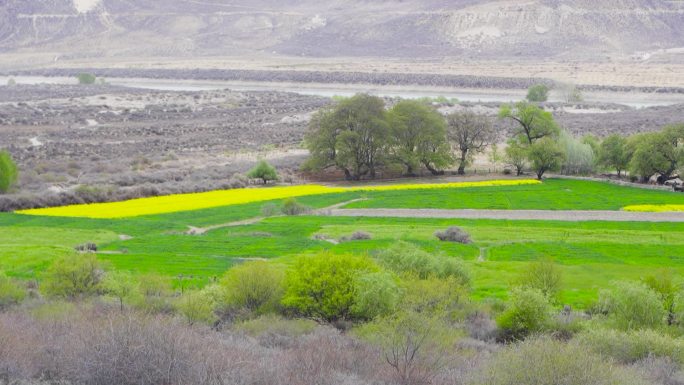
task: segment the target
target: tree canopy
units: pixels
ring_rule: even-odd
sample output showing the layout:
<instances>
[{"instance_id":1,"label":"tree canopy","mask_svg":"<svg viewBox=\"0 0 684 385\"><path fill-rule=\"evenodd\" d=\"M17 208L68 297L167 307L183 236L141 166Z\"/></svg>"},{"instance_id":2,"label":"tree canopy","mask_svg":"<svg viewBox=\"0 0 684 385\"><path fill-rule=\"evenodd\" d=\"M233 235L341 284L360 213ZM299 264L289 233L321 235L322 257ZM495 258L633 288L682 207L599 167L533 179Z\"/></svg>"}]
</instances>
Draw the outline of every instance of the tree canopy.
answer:
<instances>
[{"instance_id":1,"label":"tree canopy","mask_svg":"<svg viewBox=\"0 0 684 385\"><path fill-rule=\"evenodd\" d=\"M517 128L514 135L522 142L523 141L530 145L534 143L535 141L545 137L555 137L559 135L560 130L551 113L535 105L525 101L517 102L514 106L508 105L503 105L500 110L499 117L503 119L509 119L517 123Z\"/></svg>"},{"instance_id":2,"label":"tree canopy","mask_svg":"<svg viewBox=\"0 0 684 385\"><path fill-rule=\"evenodd\" d=\"M450 114L447 118L448 126L448 137L455 145L459 164L458 173L461 175L465 174L465 166L470 163L474 154L482 152L490 145L494 143L496 139L496 133L491 121L485 116L476 114L470 111Z\"/></svg>"},{"instance_id":3,"label":"tree canopy","mask_svg":"<svg viewBox=\"0 0 684 385\"><path fill-rule=\"evenodd\" d=\"M17 167L12 158L10 154L6 151L0 151L0 193L7 193L9 190L16 182L18 178L18 172Z\"/></svg>"}]
</instances>

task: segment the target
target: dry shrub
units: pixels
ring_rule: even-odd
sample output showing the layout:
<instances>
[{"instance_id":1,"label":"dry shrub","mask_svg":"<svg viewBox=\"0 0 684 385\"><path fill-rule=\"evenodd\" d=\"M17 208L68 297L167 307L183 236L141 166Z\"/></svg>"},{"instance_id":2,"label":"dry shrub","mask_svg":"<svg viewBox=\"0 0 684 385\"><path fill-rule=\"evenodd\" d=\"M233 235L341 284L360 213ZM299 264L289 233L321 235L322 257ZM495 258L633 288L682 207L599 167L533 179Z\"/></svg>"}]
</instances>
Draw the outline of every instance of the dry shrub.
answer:
<instances>
[{"instance_id":1,"label":"dry shrub","mask_svg":"<svg viewBox=\"0 0 684 385\"><path fill-rule=\"evenodd\" d=\"M435 235L440 241L455 242L464 244L468 244L472 243L472 241L469 234L462 229L456 226L452 226L445 230L436 232Z\"/></svg>"},{"instance_id":2,"label":"dry shrub","mask_svg":"<svg viewBox=\"0 0 684 385\"><path fill-rule=\"evenodd\" d=\"M339 240L342 242L350 241L367 240L371 240L373 236L369 233L364 231L356 231L349 236L344 236Z\"/></svg>"}]
</instances>

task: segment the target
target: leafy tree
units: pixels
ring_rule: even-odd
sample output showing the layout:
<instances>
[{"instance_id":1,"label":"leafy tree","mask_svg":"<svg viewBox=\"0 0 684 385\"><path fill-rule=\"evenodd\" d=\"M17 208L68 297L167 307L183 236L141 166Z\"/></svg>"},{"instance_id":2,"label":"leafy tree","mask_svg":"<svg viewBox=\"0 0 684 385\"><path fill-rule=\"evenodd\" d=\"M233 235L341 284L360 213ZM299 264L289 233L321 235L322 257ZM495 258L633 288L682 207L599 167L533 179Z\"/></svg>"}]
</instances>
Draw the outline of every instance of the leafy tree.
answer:
<instances>
[{"instance_id":1,"label":"leafy tree","mask_svg":"<svg viewBox=\"0 0 684 385\"><path fill-rule=\"evenodd\" d=\"M448 124L448 136L451 141L455 143L459 162L458 173L461 175L465 174L465 166L470 163L474 154L483 152L488 146L495 142L496 138L496 133L491 122L486 116L480 115L467 111L468 112L450 114L447 118Z\"/></svg>"},{"instance_id":2,"label":"leafy tree","mask_svg":"<svg viewBox=\"0 0 684 385\"><path fill-rule=\"evenodd\" d=\"M100 289L104 272L94 254L86 253L88 254L71 254L58 259L48 268L44 275L42 288L43 292L49 296L55 297L72 298L96 294Z\"/></svg>"},{"instance_id":3,"label":"leafy tree","mask_svg":"<svg viewBox=\"0 0 684 385\"><path fill-rule=\"evenodd\" d=\"M553 140L550 138L546 137L532 144L529 149L528 156L534 170L537 175L537 178L541 180L544 174L548 171L558 171L566 157L564 150Z\"/></svg>"},{"instance_id":4,"label":"leafy tree","mask_svg":"<svg viewBox=\"0 0 684 385\"><path fill-rule=\"evenodd\" d=\"M231 311L237 309L242 309L257 315L277 310L284 293L284 281L285 275L282 269L267 261L251 261L233 267L224 275L219 284L220 294L217 304L221 311Z\"/></svg>"},{"instance_id":5,"label":"leafy tree","mask_svg":"<svg viewBox=\"0 0 684 385\"><path fill-rule=\"evenodd\" d=\"M553 118L552 114L533 104L523 101L514 104L516 106L506 105L502 106L499 113L499 117L503 119L509 119L517 123L519 127L515 132L515 135L520 142L530 145L536 141L545 137L557 137L560 131L560 129Z\"/></svg>"},{"instance_id":6,"label":"leafy tree","mask_svg":"<svg viewBox=\"0 0 684 385\"><path fill-rule=\"evenodd\" d=\"M617 134L613 134L604 139L600 146L599 155L599 163L602 165L616 170L619 178L621 176L622 171L626 170L630 162L632 155L627 146L627 139Z\"/></svg>"},{"instance_id":7,"label":"leafy tree","mask_svg":"<svg viewBox=\"0 0 684 385\"><path fill-rule=\"evenodd\" d=\"M393 158L405 167L407 175L414 175L417 168L422 164L434 175L442 174L444 169L453 163L446 137L444 118L433 108L417 101L406 100L398 103L389 111L388 118L391 128L391 143L393 147Z\"/></svg>"},{"instance_id":8,"label":"leafy tree","mask_svg":"<svg viewBox=\"0 0 684 385\"><path fill-rule=\"evenodd\" d=\"M667 321L668 325L673 325L676 321L676 304L677 296L681 289L681 284L676 283L670 270L664 270L655 275L650 275L643 279L643 283L645 284L659 295L664 308L667 314Z\"/></svg>"},{"instance_id":9,"label":"leafy tree","mask_svg":"<svg viewBox=\"0 0 684 385\"><path fill-rule=\"evenodd\" d=\"M330 322L360 318L367 318L367 315L355 312L357 304L357 298L356 294L360 276L379 271L378 266L368 257L345 255L319 254L311 257L300 257L288 272L286 280L286 292L282 302L287 307L291 308L304 315L324 320Z\"/></svg>"},{"instance_id":10,"label":"leafy tree","mask_svg":"<svg viewBox=\"0 0 684 385\"><path fill-rule=\"evenodd\" d=\"M275 168L268 163L268 162L264 160L260 160L255 167L248 172L247 177L255 179L261 179L265 185L270 181L278 180L278 176Z\"/></svg>"},{"instance_id":11,"label":"leafy tree","mask_svg":"<svg viewBox=\"0 0 684 385\"><path fill-rule=\"evenodd\" d=\"M639 282L616 282L611 290L602 290L599 294L599 302L603 311L607 313L617 327L623 329L631 329L652 328L657 327L663 324L667 315L658 293L643 283Z\"/></svg>"},{"instance_id":12,"label":"leafy tree","mask_svg":"<svg viewBox=\"0 0 684 385\"><path fill-rule=\"evenodd\" d=\"M10 278L0 271L0 311L1 311L10 306L18 304L24 299L26 295L26 291L16 282Z\"/></svg>"},{"instance_id":13,"label":"leafy tree","mask_svg":"<svg viewBox=\"0 0 684 385\"><path fill-rule=\"evenodd\" d=\"M81 73L77 75L77 78L79 82L79 84L88 85L94 84L96 81L96 76L90 73Z\"/></svg>"},{"instance_id":14,"label":"leafy tree","mask_svg":"<svg viewBox=\"0 0 684 385\"><path fill-rule=\"evenodd\" d=\"M306 165L310 169L319 170L331 167L336 167L344 172L347 180L358 180L367 175L374 179L378 168L386 162L389 139L389 127L387 122L384 101L380 98L364 94L360 94L351 98L343 100L333 108L321 110L312 120L305 141L311 155Z\"/></svg>"},{"instance_id":15,"label":"leafy tree","mask_svg":"<svg viewBox=\"0 0 684 385\"><path fill-rule=\"evenodd\" d=\"M511 292L508 308L496 319L497 324L504 334L503 338L507 340L514 340L521 339L533 333L540 332L547 328L551 321L551 315L552 309L546 296L539 289L525 288L514 288Z\"/></svg>"},{"instance_id":16,"label":"leafy tree","mask_svg":"<svg viewBox=\"0 0 684 385\"><path fill-rule=\"evenodd\" d=\"M18 178L18 174L17 167L12 158L10 154L6 151L0 151L0 193L7 193L17 180Z\"/></svg>"},{"instance_id":17,"label":"leafy tree","mask_svg":"<svg viewBox=\"0 0 684 385\"><path fill-rule=\"evenodd\" d=\"M537 84L529 87L526 99L531 102L546 102L548 99L549 87L544 84Z\"/></svg>"},{"instance_id":18,"label":"leafy tree","mask_svg":"<svg viewBox=\"0 0 684 385\"><path fill-rule=\"evenodd\" d=\"M387 315L393 313L400 301L402 292L393 276L386 272L381 271L377 272L372 272L360 275L356 279L354 304L351 310L356 317L364 319L373 319L379 316Z\"/></svg>"},{"instance_id":19,"label":"leafy tree","mask_svg":"<svg viewBox=\"0 0 684 385\"><path fill-rule=\"evenodd\" d=\"M138 283L129 272L119 271L113 271L106 274L101 284L102 288L105 293L114 297L119 301L120 309L122 312L124 309L124 305L126 301L131 299L139 293Z\"/></svg>"},{"instance_id":20,"label":"leafy tree","mask_svg":"<svg viewBox=\"0 0 684 385\"><path fill-rule=\"evenodd\" d=\"M665 127L662 131L658 132L639 135L636 140L631 141L634 151L630 164L630 169L634 174L639 175L645 180L655 174L658 174L658 182L662 184L666 181L674 178L678 169L684 162L684 124Z\"/></svg>"},{"instance_id":21,"label":"leafy tree","mask_svg":"<svg viewBox=\"0 0 684 385\"><path fill-rule=\"evenodd\" d=\"M528 149L520 145L517 141L513 140L509 140L508 145L504 151L504 161L509 165L516 169L516 175L521 176L524 170L527 165L528 153Z\"/></svg>"},{"instance_id":22,"label":"leafy tree","mask_svg":"<svg viewBox=\"0 0 684 385\"><path fill-rule=\"evenodd\" d=\"M190 325L198 323L211 324L217 321L213 311L215 305L211 291L211 287L208 288L203 290L192 290L183 294L176 300L175 305L176 309L184 316Z\"/></svg>"},{"instance_id":23,"label":"leafy tree","mask_svg":"<svg viewBox=\"0 0 684 385\"><path fill-rule=\"evenodd\" d=\"M586 143L582 140L577 139L567 132L562 130L558 141L560 146L565 154L565 157L561 166L561 171L565 174L591 174L594 170L596 162L596 156L591 144Z\"/></svg>"}]
</instances>

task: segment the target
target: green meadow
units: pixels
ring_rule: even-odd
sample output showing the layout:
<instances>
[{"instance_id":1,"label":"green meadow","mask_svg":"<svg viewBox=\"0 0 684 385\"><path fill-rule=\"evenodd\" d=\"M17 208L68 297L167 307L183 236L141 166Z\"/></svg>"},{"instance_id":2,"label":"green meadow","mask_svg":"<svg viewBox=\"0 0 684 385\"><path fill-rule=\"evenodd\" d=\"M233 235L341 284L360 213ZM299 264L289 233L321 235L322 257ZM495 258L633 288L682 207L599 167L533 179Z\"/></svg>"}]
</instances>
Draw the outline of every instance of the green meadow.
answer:
<instances>
[{"instance_id":1,"label":"green meadow","mask_svg":"<svg viewBox=\"0 0 684 385\"><path fill-rule=\"evenodd\" d=\"M559 264L564 273L562 301L582 308L595 300L598 291L616 280L641 278L667 269L684 273L684 223L523 221L408 218L357 218L310 215L267 217L255 223L217 228L200 235L187 235L188 226L205 227L259 217L264 203L249 204L126 219L87 219L31 216L6 213L0 215L0 269L13 276L25 279L40 279L41 273L57 257L74 252L74 247L85 242L98 244L98 257L112 269L127 270L136 273L157 273L173 277L183 276L201 286L221 275L234 264L251 259L268 259L286 265L299 255L325 251L337 254L373 254L399 240L413 243L430 252L465 260L473 275L473 296L478 299L503 298L525 264L540 258L551 258ZM548 179L543 185L349 193L302 197L298 201L314 208L322 208L360 198L366 199L352 203L348 207L402 208L448 208L602 210L617 210L628 204L684 203L684 194L638 189L596 182ZM467 245L437 241L434 232L451 226L460 226L470 234L473 242ZM373 235L371 240L339 242L340 238L363 230Z\"/></svg>"}]
</instances>

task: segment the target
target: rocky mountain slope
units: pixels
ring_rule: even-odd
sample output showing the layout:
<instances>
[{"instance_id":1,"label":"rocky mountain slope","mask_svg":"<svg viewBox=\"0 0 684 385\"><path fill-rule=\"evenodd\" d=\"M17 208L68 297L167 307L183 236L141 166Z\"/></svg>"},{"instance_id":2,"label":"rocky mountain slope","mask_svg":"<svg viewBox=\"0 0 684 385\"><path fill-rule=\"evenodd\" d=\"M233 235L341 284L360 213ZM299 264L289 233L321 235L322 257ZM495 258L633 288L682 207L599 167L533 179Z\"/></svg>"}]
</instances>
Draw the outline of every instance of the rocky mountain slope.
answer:
<instances>
[{"instance_id":1,"label":"rocky mountain slope","mask_svg":"<svg viewBox=\"0 0 684 385\"><path fill-rule=\"evenodd\" d=\"M506 1L478 0L219 0L6 0L0 3L0 52L8 53L42 51L54 53L56 57L77 58L112 56L143 57L227 56L252 53L321 57L336 56L365 56L421 59L426 57L501 58L576 60L622 58L648 59L653 55L681 54L684 50L684 2L649 0L530 0Z\"/></svg>"}]
</instances>

